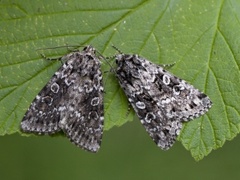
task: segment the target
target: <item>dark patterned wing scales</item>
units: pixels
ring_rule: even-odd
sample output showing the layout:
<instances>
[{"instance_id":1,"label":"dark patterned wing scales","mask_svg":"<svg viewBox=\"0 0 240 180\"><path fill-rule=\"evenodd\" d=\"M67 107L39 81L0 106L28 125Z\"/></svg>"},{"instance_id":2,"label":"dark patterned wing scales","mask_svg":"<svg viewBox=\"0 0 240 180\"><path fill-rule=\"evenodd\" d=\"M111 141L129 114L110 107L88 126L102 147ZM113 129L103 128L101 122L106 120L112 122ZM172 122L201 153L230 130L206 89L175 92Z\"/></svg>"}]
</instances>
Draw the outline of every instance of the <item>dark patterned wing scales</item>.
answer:
<instances>
[{"instance_id":1,"label":"dark patterned wing scales","mask_svg":"<svg viewBox=\"0 0 240 180\"><path fill-rule=\"evenodd\" d=\"M181 121L188 121L198 117L204 114L208 111L212 104L212 103L209 97L185 81L173 75L167 71L162 68L162 67L152 63L140 57L136 56L134 57L142 62L144 67L146 67L145 71L146 70L152 79L149 84L150 84L150 89L149 93L157 103L159 107L166 110L166 114L175 119L179 119Z\"/></svg>"},{"instance_id":2,"label":"dark patterned wing scales","mask_svg":"<svg viewBox=\"0 0 240 180\"><path fill-rule=\"evenodd\" d=\"M99 150L102 138L103 124L103 98L102 75L100 69L100 60L96 57L94 48L90 46L86 46L81 52L73 52L61 58L67 62L57 71L48 83L42 90L32 103L25 115L21 123L21 129L25 132L31 132L39 134L52 134L58 131L63 130L71 141L78 146L84 149L92 152L96 152Z\"/></svg>"},{"instance_id":3,"label":"dark patterned wing scales","mask_svg":"<svg viewBox=\"0 0 240 180\"><path fill-rule=\"evenodd\" d=\"M165 150L169 149L173 144L179 134L182 127L182 121L186 121L204 114L211 106L211 101L207 96L182 80L172 75L161 67L154 64L145 59L140 57L137 55L132 55L120 54L116 56L117 68L117 76L120 84L128 98L129 101L133 107L146 130L159 147Z\"/></svg>"},{"instance_id":4,"label":"dark patterned wing scales","mask_svg":"<svg viewBox=\"0 0 240 180\"><path fill-rule=\"evenodd\" d=\"M66 95L69 100L68 102L62 102L59 108L62 109L66 109L66 111L62 111L61 114L60 126L67 135L72 142L78 146L85 149L93 152L97 152L99 150L102 138L103 128L103 96L102 75L100 69L100 62L97 57L92 54L91 55L87 55L83 58L85 62L76 66L69 77L69 79L74 79L76 83L68 88Z\"/></svg>"},{"instance_id":5,"label":"dark patterned wing scales","mask_svg":"<svg viewBox=\"0 0 240 180\"><path fill-rule=\"evenodd\" d=\"M66 91L67 87L64 82L59 76L59 72L61 72L65 69L62 66L53 76L49 82L47 84L40 92L32 102L21 123L21 127L22 131L30 133L45 134L53 134L61 130L59 126L58 125L60 118L59 104L62 100L64 93L64 88Z\"/></svg>"}]
</instances>

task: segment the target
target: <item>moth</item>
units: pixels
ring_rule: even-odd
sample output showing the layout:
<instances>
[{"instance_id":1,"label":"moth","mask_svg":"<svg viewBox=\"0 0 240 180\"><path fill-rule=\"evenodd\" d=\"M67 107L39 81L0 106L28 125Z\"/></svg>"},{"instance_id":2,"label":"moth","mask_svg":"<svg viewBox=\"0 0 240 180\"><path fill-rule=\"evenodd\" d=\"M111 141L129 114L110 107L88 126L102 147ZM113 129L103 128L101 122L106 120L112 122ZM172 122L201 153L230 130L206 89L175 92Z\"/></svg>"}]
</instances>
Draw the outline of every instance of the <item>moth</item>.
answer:
<instances>
[{"instance_id":1,"label":"moth","mask_svg":"<svg viewBox=\"0 0 240 180\"><path fill-rule=\"evenodd\" d=\"M125 93L129 101L147 132L153 140L161 149L166 150L170 148L174 143L182 128L182 123L189 121L206 113L212 105L212 103L208 96L201 92L185 81L173 75L161 67L138 55L134 54L123 54L121 52L115 56L117 66L116 71L116 75L120 85Z\"/></svg>"},{"instance_id":2,"label":"moth","mask_svg":"<svg viewBox=\"0 0 240 180\"><path fill-rule=\"evenodd\" d=\"M52 134L63 131L70 140L72 142L79 147L90 152L97 152L100 147L102 139L104 121L103 100L103 95L102 74L100 69L101 65L99 58L97 57L95 48L94 49L91 45L84 47L82 51L74 51L60 58L61 60L66 62L57 70L53 76L32 102L23 119L20 126L23 132L41 134Z\"/></svg>"}]
</instances>

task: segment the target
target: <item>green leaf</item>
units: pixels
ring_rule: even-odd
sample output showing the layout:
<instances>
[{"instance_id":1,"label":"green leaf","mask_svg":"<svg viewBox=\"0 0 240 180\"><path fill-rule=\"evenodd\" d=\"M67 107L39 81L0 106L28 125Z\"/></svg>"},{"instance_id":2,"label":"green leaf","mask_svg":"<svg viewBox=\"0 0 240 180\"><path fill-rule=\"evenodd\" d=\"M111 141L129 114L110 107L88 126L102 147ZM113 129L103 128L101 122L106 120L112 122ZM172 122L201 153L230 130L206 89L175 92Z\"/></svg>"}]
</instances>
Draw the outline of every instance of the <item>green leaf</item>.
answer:
<instances>
[{"instance_id":1,"label":"green leaf","mask_svg":"<svg viewBox=\"0 0 240 180\"><path fill-rule=\"evenodd\" d=\"M213 150L223 146L226 140L231 140L239 133L240 127L240 74L239 70L240 64L240 52L239 48L240 38L240 0L220 1L215 0L211 1L200 1L132 0L112 1L108 0L98 1L77 1L45 0L39 1L1 0L0 5L0 78L0 134L4 135L19 132L19 124L30 103L54 73L61 66L61 62L51 62L43 60L36 49L62 46L67 44L72 45L84 45L91 44L101 53L105 56L111 56L116 53L111 47L112 43L126 53L137 53L157 64L167 64L176 63L170 71L179 77L186 80L207 94L214 103L212 109L202 117L185 124L183 129L178 139L197 161L201 159ZM112 72L104 73L105 95L104 99L105 113L105 130L121 125L133 119L134 114L132 110L127 117L128 105L127 100ZM43 51L47 57L62 56L67 53L67 49L62 48ZM109 65L103 61L102 71L110 71Z\"/></svg>"}]
</instances>

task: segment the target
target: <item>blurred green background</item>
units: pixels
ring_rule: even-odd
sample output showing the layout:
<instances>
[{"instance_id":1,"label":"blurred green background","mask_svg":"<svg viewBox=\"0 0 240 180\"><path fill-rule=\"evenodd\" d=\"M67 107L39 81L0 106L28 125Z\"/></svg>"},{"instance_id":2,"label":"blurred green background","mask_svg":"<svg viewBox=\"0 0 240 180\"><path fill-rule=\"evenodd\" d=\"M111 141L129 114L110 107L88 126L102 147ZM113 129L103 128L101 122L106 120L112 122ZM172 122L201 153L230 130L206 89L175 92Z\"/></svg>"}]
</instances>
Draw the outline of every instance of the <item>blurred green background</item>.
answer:
<instances>
[{"instance_id":1,"label":"blurred green background","mask_svg":"<svg viewBox=\"0 0 240 180\"><path fill-rule=\"evenodd\" d=\"M20 180L57 179L82 179L86 180L91 179L101 179L105 180L112 179L122 179L126 180L131 179L194 179L202 179L206 180L211 179L240 179L239 165L240 137L235 138L233 141L225 143L224 147L212 152L210 155L199 162L194 161L189 152L184 149L182 145L178 142L168 151L163 151L158 148L150 138L138 120L134 120L133 122L127 123L123 126L119 128L116 127L104 132L103 142L100 151L96 154L89 153L84 151L70 143L66 137L51 137L47 136L37 137L21 137L17 134L9 136L0 137L0 173L1 179L8 180L16 179Z\"/></svg>"}]
</instances>

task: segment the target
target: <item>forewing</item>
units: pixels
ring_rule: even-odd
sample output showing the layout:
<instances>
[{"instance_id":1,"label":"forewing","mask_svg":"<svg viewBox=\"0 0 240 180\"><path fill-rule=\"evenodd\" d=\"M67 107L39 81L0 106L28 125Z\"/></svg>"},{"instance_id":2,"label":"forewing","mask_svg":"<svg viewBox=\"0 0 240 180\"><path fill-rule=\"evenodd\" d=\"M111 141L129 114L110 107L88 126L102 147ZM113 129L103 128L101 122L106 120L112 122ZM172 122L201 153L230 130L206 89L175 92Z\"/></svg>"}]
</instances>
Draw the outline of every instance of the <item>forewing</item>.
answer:
<instances>
[{"instance_id":1,"label":"forewing","mask_svg":"<svg viewBox=\"0 0 240 180\"><path fill-rule=\"evenodd\" d=\"M100 63L93 51L87 50L80 56L72 57L75 62L79 61L79 57L82 60L80 64L74 64L73 69L67 80L69 85L69 86L65 94L66 103L65 101L60 102L59 108L63 110L60 114L60 121L59 125L66 134L71 141L78 146L84 149L92 152L96 152L99 150L102 138L103 128L103 96L102 75L100 69Z\"/></svg>"},{"instance_id":2,"label":"forewing","mask_svg":"<svg viewBox=\"0 0 240 180\"><path fill-rule=\"evenodd\" d=\"M64 96L64 90L68 88L67 87L63 79L62 80L59 73L63 71L66 64L64 66L60 67L58 71L57 71L46 85L40 92L32 102L21 123L21 127L22 131L27 132L41 134L52 134L56 132L61 130L59 126L58 127L58 123L60 119L59 104L62 100ZM72 69L68 69L69 72L66 72L66 68L64 72L69 73Z\"/></svg>"},{"instance_id":3,"label":"forewing","mask_svg":"<svg viewBox=\"0 0 240 180\"><path fill-rule=\"evenodd\" d=\"M208 111L212 104L212 103L209 97L185 81L173 75L167 71L162 68L162 67L152 63L140 57L137 58L144 64L142 65L146 67L146 72L150 75L149 82L149 93L161 109L165 109L166 113L169 118L178 119L181 121L188 121L198 117L204 114Z\"/></svg>"}]
</instances>

